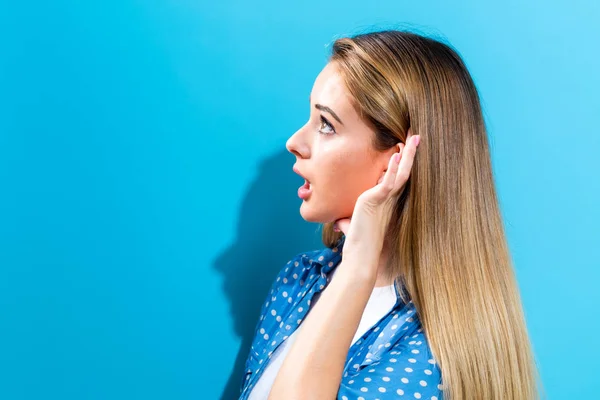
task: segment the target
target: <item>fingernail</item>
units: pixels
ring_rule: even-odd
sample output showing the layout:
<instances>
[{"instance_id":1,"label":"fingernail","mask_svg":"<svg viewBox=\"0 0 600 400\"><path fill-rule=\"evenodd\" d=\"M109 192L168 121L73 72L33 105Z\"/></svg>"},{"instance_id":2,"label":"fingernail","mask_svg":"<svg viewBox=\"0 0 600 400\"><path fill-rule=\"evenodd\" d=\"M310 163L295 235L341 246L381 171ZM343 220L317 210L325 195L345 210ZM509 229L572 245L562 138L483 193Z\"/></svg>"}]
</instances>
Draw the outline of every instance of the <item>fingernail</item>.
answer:
<instances>
[{"instance_id":1,"label":"fingernail","mask_svg":"<svg viewBox=\"0 0 600 400\"><path fill-rule=\"evenodd\" d=\"M415 138L415 144L417 147L420 141L420 135L416 135Z\"/></svg>"}]
</instances>

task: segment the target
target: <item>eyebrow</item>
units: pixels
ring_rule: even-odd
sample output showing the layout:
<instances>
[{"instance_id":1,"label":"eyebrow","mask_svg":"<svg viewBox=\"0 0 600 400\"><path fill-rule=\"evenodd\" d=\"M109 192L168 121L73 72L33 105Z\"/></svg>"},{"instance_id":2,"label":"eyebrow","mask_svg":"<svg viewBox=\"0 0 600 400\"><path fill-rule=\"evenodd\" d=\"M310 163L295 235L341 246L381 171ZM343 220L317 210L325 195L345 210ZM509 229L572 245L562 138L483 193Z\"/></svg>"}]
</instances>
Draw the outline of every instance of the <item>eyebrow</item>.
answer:
<instances>
[{"instance_id":1,"label":"eyebrow","mask_svg":"<svg viewBox=\"0 0 600 400\"><path fill-rule=\"evenodd\" d=\"M341 125L344 125L340 118L337 115L332 109L327 106L319 104L315 104L315 108L319 110L327 112L333 116ZM309 104L311 101L311 96L309 96Z\"/></svg>"}]
</instances>

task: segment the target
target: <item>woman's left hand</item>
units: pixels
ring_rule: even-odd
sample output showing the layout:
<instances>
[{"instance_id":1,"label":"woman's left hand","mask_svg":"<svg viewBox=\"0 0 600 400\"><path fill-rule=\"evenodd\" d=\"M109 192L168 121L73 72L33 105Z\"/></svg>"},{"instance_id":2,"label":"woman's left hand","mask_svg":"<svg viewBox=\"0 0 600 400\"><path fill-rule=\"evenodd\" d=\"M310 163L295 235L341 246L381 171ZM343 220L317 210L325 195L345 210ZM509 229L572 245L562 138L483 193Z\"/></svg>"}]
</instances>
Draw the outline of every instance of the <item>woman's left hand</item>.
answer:
<instances>
[{"instance_id":1,"label":"woman's left hand","mask_svg":"<svg viewBox=\"0 0 600 400\"><path fill-rule=\"evenodd\" d=\"M420 137L416 135L412 136L409 129L406 145L401 144L399 152L392 155L386 172L377 185L363 192L358 198L351 218L343 218L336 221L334 226L343 231L346 237L343 250L344 256L351 254L351 258L359 258L360 264L367 263L373 265L373 269L377 268L379 257L382 251L384 238L394 206L408 179ZM376 274L377 270L371 271Z\"/></svg>"}]
</instances>

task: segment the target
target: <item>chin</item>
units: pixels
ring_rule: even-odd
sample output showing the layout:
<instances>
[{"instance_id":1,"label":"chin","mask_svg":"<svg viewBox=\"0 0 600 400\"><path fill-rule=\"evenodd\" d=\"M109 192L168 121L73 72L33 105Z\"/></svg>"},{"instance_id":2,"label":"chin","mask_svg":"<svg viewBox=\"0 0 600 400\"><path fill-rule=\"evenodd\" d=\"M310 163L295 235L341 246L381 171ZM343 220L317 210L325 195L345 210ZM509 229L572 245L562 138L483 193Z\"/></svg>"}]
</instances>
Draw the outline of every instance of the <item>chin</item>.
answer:
<instances>
[{"instance_id":1,"label":"chin","mask_svg":"<svg viewBox=\"0 0 600 400\"><path fill-rule=\"evenodd\" d=\"M327 210L323 208L317 208L313 205L309 204L305 201L303 201L300 207L300 214L304 220L308 222L319 223L325 223L335 221L340 217L335 218L335 213L332 213L331 210Z\"/></svg>"},{"instance_id":2,"label":"chin","mask_svg":"<svg viewBox=\"0 0 600 400\"><path fill-rule=\"evenodd\" d=\"M322 223L320 214L305 202L307 201L303 201L300 207L300 214L303 219L308 222L321 223Z\"/></svg>"}]
</instances>

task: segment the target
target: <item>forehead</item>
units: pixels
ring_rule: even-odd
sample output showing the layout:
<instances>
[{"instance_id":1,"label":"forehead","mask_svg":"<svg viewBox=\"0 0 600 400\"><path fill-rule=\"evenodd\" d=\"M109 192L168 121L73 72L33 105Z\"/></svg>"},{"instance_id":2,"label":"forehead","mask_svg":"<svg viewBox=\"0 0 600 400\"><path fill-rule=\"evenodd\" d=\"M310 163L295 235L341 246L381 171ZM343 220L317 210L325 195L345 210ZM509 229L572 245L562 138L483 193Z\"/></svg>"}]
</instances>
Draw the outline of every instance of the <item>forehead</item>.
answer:
<instances>
[{"instance_id":1,"label":"forehead","mask_svg":"<svg viewBox=\"0 0 600 400\"><path fill-rule=\"evenodd\" d=\"M341 76L338 72L334 64L328 63L318 75L314 83L310 98L312 103L317 103L331 107L343 120L342 114L348 119L353 115L353 109L350 100L350 96Z\"/></svg>"}]
</instances>

